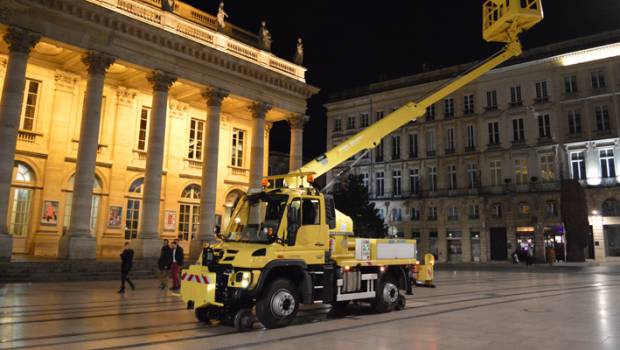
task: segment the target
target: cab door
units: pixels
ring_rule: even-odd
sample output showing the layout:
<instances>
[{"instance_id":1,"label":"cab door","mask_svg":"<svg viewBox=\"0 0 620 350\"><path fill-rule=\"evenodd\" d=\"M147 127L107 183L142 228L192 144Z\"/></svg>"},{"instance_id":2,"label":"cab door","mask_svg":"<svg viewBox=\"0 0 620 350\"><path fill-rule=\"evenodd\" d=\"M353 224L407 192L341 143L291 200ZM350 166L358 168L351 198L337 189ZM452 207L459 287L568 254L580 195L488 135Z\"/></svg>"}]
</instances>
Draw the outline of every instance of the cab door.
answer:
<instances>
[{"instance_id":1,"label":"cab door","mask_svg":"<svg viewBox=\"0 0 620 350\"><path fill-rule=\"evenodd\" d=\"M297 213L297 221L299 225L293 242L289 240L289 245L292 250L310 264L319 263L323 263L326 246L326 235L325 220L322 214L321 202L319 197L302 197L300 198L294 198L291 202L290 207L296 209Z\"/></svg>"}]
</instances>

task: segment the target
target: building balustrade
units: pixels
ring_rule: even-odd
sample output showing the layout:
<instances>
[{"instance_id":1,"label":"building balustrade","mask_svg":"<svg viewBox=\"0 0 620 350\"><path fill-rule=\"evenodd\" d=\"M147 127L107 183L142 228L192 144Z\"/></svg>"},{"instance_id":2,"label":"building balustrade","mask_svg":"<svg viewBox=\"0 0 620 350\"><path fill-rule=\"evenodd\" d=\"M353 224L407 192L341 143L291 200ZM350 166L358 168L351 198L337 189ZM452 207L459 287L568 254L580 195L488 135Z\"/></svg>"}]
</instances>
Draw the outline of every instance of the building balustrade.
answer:
<instances>
[{"instance_id":1,"label":"building balustrade","mask_svg":"<svg viewBox=\"0 0 620 350\"><path fill-rule=\"evenodd\" d=\"M165 30L199 43L227 53L231 55L288 76L305 83L305 68L277 57L271 53L264 51L216 31L215 26L213 17L205 13L199 15L196 11L185 10L176 8L174 14L161 9L161 0L150 0L146 1L132 0L85 0L92 3ZM202 22L203 26L194 22ZM241 33L238 28L236 33ZM189 20L183 17L190 17Z\"/></svg>"},{"instance_id":2,"label":"building balustrade","mask_svg":"<svg viewBox=\"0 0 620 350\"><path fill-rule=\"evenodd\" d=\"M534 98L534 104L544 104L549 102L549 96L540 96L542 97L538 97Z\"/></svg>"},{"instance_id":3,"label":"building balustrade","mask_svg":"<svg viewBox=\"0 0 620 350\"><path fill-rule=\"evenodd\" d=\"M509 102L509 107L512 108L518 108L523 106L523 101L521 100L515 100L517 101L513 101Z\"/></svg>"},{"instance_id":4,"label":"building balustrade","mask_svg":"<svg viewBox=\"0 0 620 350\"><path fill-rule=\"evenodd\" d=\"M37 142L37 138L42 137L43 134L36 132L25 130L19 130L18 133L17 141L20 142L34 144L38 143Z\"/></svg>"}]
</instances>

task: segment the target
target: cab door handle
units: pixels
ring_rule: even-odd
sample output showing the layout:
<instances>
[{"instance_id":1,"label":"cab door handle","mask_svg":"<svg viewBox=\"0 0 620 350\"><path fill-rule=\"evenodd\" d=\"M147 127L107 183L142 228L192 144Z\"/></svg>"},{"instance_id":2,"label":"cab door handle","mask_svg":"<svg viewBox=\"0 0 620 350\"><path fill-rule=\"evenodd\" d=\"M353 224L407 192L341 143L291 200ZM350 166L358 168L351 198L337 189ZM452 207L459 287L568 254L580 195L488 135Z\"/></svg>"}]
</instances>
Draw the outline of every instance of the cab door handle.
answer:
<instances>
[{"instance_id":1,"label":"cab door handle","mask_svg":"<svg viewBox=\"0 0 620 350\"><path fill-rule=\"evenodd\" d=\"M320 242L316 242L315 245L315 246L319 246L320 247L325 246L325 244Z\"/></svg>"}]
</instances>

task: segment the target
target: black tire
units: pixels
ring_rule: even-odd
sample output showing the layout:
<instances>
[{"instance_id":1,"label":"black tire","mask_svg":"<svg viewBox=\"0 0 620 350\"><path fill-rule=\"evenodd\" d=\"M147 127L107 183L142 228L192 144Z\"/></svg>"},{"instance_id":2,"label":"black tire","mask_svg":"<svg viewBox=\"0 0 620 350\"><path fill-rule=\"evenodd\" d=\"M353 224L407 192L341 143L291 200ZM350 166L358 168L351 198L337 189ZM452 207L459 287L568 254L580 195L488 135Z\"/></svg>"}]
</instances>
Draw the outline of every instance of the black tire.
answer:
<instances>
[{"instance_id":1,"label":"black tire","mask_svg":"<svg viewBox=\"0 0 620 350\"><path fill-rule=\"evenodd\" d=\"M332 306L330 310L327 314L327 318L341 318L347 315L348 313L348 305L351 303L348 301L338 301L340 302L335 302Z\"/></svg>"},{"instance_id":2,"label":"black tire","mask_svg":"<svg viewBox=\"0 0 620 350\"><path fill-rule=\"evenodd\" d=\"M254 321L254 317L252 314L251 310L247 309L240 309L236 314L234 318L234 326L237 331L242 332L247 331L252 329Z\"/></svg>"},{"instance_id":3,"label":"black tire","mask_svg":"<svg viewBox=\"0 0 620 350\"><path fill-rule=\"evenodd\" d=\"M256 304L256 312L258 320L268 329L277 328L286 326L292 322L296 315L299 307L300 300L298 291L295 285L290 281L286 279L278 279L271 282Z\"/></svg>"},{"instance_id":4,"label":"black tire","mask_svg":"<svg viewBox=\"0 0 620 350\"><path fill-rule=\"evenodd\" d=\"M398 311L400 311L406 308L406 299L404 295L400 294L399 295L394 309Z\"/></svg>"},{"instance_id":5,"label":"black tire","mask_svg":"<svg viewBox=\"0 0 620 350\"><path fill-rule=\"evenodd\" d=\"M207 308L203 307L200 307L195 309L195 315L197 319L201 322L206 323L210 323L210 319L208 313Z\"/></svg>"},{"instance_id":6,"label":"black tire","mask_svg":"<svg viewBox=\"0 0 620 350\"><path fill-rule=\"evenodd\" d=\"M390 279L382 279L377 289L377 293L376 297L372 300L371 305L373 309L376 313L384 313L392 311L398 303L399 290L398 289L398 284Z\"/></svg>"}]
</instances>

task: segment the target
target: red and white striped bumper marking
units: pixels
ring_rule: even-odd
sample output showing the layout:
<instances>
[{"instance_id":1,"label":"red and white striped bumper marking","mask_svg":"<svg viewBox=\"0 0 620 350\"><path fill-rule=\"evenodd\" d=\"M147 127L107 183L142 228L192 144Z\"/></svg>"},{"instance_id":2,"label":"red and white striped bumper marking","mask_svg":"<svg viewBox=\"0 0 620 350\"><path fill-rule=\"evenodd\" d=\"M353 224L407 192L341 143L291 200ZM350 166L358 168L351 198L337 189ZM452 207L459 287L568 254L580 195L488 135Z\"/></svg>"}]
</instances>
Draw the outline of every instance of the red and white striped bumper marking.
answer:
<instances>
[{"instance_id":1,"label":"red and white striped bumper marking","mask_svg":"<svg viewBox=\"0 0 620 350\"><path fill-rule=\"evenodd\" d=\"M191 282L193 281L202 284L209 284L209 282L207 276L201 275L197 275L193 274L183 273L181 277L183 281Z\"/></svg>"}]
</instances>

